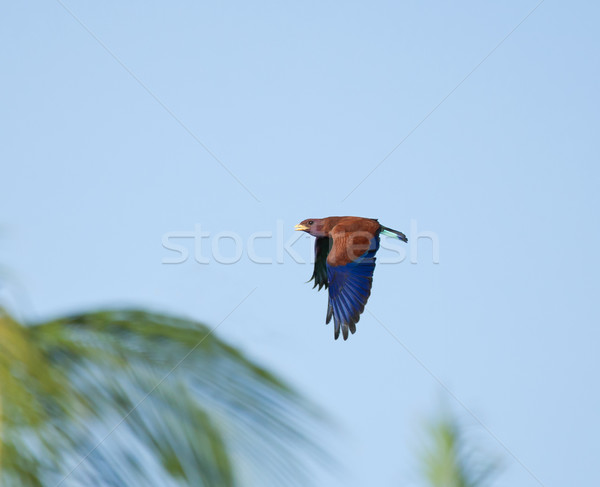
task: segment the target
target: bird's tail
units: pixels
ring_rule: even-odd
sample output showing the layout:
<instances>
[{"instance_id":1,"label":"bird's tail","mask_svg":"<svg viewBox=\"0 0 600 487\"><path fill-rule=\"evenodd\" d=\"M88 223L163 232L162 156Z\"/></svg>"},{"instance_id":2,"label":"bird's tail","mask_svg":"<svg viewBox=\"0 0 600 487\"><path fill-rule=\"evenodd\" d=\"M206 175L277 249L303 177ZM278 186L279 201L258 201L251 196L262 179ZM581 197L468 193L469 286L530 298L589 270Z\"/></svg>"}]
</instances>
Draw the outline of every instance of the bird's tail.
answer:
<instances>
[{"instance_id":1,"label":"bird's tail","mask_svg":"<svg viewBox=\"0 0 600 487\"><path fill-rule=\"evenodd\" d=\"M401 232L381 225L381 233L390 237L394 237L399 239L405 242L409 242L405 234Z\"/></svg>"}]
</instances>

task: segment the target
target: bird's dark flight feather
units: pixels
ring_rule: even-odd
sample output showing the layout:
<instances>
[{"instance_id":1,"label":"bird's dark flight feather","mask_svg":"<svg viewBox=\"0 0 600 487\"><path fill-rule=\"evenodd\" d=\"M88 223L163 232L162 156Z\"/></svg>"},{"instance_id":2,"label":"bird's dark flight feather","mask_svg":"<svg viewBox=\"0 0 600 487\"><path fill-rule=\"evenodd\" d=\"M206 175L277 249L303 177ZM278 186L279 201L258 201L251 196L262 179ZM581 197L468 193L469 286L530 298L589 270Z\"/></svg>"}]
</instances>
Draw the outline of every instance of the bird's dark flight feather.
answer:
<instances>
[{"instance_id":1,"label":"bird's dark flight feather","mask_svg":"<svg viewBox=\"0 0 600 487\"><path fill-rule=\"evenodd\" d=\"M333 244L333 239L329 237L318 237L315 241L315 261L313 274L310 279L315 281L313 288L318 286L318 290L322 290L322 287L328 288L328 279L326 261L328 255Z\"/></svg>"}]
</instances>

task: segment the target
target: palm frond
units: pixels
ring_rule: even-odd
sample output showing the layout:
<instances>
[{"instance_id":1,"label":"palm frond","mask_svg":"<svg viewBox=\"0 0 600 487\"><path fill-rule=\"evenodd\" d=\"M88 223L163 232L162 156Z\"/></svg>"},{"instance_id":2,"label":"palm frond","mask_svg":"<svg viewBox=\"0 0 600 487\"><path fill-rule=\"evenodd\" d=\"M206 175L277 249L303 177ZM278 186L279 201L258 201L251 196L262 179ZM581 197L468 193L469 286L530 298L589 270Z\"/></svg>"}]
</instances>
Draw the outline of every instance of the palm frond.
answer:
<instances>
[{"instance_id":1,"label":"palm frond","mask_svg":"<svg viewBox=\"0 0 600 487\"><path fill-rule=\"evenodd\" d=\"M489 485L499 471L499 462L488 457L479 449L470 444L456 419L446 414L427 425L426 434L427 441L421 456L421 460L423 475L429 487L484 487Z\"/></svg>"},{"instance_id":2,"label":"palm frond","mask_svg":"<svg viewBox=\"0 0 600 487\"><path fill-rule=\"evenodd\" d=\"M126 485L171 486L305 485L313 467L327 457L312 438L323 423L316 409L278 378L211 334L210 329L200 323L141 311L117 311L109 310L64 318L27 327L20 325L5 314L0 317L0 485Z\"/></svg>"}]
</instances>

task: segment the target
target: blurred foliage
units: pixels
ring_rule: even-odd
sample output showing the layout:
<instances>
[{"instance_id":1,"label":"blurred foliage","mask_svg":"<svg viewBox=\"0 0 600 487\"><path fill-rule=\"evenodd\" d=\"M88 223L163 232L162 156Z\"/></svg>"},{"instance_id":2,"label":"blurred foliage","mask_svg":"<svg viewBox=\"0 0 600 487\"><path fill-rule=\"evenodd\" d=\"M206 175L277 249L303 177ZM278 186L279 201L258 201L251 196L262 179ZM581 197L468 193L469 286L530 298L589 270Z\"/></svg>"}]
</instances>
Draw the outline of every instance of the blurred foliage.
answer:
<instances>
[{"instance_id":1,"label":"blurred foliage","mask_svg":"<svg viewBox=\"0 0 600 487\"><path fill-rule=\"evenodd\" d=\"M488 487L496 477L500 469L499 461L490 460L489 456L468 441L463 430L456 419L449 414L441 414L438 419L432 421L427 425L425 434L426 442L421 455L422 473L428 487Z\"/></svg>"},{"instance_id":2,"label":"blurred foliage","mask_svg":"<svg viewBox=\"0 0 600 487\"><path fill-rule=\"evenodd\" d=\"M95 485L118 486L169 486L306 485L316 462L327 458L311 438L318 437L323 420L312 406L280 380L214 336L206 326L196 322L139 311L105 311L79 315L25 327L0 309L0 483L3 487L22 486L82 486Z\"/></svg>"}]
</instances>

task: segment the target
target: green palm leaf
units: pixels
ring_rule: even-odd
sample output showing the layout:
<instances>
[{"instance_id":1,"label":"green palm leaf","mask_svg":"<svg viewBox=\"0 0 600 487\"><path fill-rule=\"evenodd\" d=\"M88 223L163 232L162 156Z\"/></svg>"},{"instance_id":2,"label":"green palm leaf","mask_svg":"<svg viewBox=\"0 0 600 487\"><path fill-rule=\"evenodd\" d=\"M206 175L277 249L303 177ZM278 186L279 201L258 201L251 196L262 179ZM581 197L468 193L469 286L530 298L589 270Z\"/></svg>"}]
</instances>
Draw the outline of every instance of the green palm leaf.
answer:
<instances>
[{"instance_id":1,"label":"green palm leaf","mask_svg":"<svg viewBox=\"0 0 600 487\"><path fill-rule=\"evenodd\" d=\"M80 315L31 326L24 327L5 314L0 314L0 485L23 485L127 485L170 486L305 485L316 460L326 457L312 439L322 422L315 409L279 379L212 334L206 326L192 321L138 311L106 311Z\"/></svg>"},{"instance_id":2,"label":"green palm leaf","mask_svg":"<svg viewBox=\"0 0 600 487\"><path fill-rule=\"evenodd\" d=\"M485 456L481 450L474 448L466 438L464 433L456 420L449 415L443 415L437 420L427 425L426 445L421 456L423 474L429 487L484 487L489 485L498 473L500 465L498 461L492 460Z\"/></svg>"}]
</instances>

